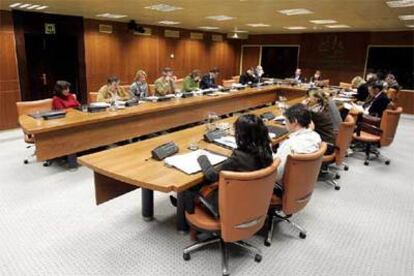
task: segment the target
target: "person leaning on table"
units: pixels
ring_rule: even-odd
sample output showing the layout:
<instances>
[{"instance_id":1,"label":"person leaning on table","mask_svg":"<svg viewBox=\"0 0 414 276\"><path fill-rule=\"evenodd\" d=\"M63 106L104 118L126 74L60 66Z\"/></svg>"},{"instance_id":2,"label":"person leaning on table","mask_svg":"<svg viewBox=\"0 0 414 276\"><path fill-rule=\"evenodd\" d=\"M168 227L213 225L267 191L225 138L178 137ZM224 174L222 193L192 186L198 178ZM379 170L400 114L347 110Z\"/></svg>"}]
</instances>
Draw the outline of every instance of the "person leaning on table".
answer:
<instances>
[{"instance_id":1,"label":"person leaning on table","mask_svg":"<svg viewBox=\"0 0 414 276\"><path fill-rule=\"evenodd\" d=\"M117 100L126 101L130 99L130 93L126 92L124 88L120 87L119 84L120 83L119 78L115 76L112 76L108 78L107 83L99 89L97 99L98 102L112 102L113 100Z\"/></svg>"},{"instance_id":2,"label":"person leaning on table","mask_svg":"<svg viewBox=\"0 0 414 276\"><path fill-rule=\"evenodd\" d=\"M238 118L234 124L237 148L234 149L230 157L217 167L213 167L205 155L201 155L197 160L202 170L204 177L204 182L184 192L184 200L186 212L194 213L195 201L200 192L218 215L218 203L218 186L219 174L221 170L241 172L253 171L265 168L271 165L273 161L268 130L261 119L257 116L253 114L244 114Z\"/></svg>"},{"instance_id":3,"label":"person leaning on table","mask_svg":"<svg viewBox=\"0 0 414 276\"><path fill-rule=\"evenodd\" d=\"M175 92L175 83L172 69L168 67L167 67L162 70L162 76L159 78L154 82L155 88L155 96L164 96L170 94L174 94Z\"/></svg>"},{"instance_id":4,"label":"person leaning on table","mask_svg":"<svg viewBox=\"0 0 414 276\"><path fill-rule=\"evenodd\" d=\"M53 96L52 105L53 109L56 110L78 107L80 104L77 100L75 96L75 94L70 93L70 83L66 81L62 80L58 80L55 85L54 87L54 91L55 95Z\"/></svg>"},{"instance_id":5,"label":"person leaning on table","mask_svg":"<svg viewBox=\"0 0 414 276\"><path fill-rule=\"evenodd\" d=\"M140 99L148 96L148 85L146 80L147 76L147 74L142 70L138 70L136 73L134 81L130 86L130 89L131 97L136 97L134 98Z\"/></svg>"},{"instance_id":6,"label":"person leaning on table","mask_svg":"<svg viewBox=\"0 0 414 276\"><path fill-rule=\"evenodd\" d=\"M189 74L189 75L184 78L183 83L182 92L191 92L199 89L200 86L201 74L200 70L196 69Z\"/></svg>"}]
</instances>

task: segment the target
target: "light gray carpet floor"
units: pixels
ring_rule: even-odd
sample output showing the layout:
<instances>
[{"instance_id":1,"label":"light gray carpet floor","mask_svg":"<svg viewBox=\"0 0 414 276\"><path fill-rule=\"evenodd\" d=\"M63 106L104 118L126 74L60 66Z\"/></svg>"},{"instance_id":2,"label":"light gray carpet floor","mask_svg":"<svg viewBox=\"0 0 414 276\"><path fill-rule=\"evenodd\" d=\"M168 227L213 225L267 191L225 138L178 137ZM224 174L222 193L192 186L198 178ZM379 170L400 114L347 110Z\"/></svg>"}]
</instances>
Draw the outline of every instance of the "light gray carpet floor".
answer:
<instances>
[{"instance_id":1,"label":"light gray carpet floor","mask_svg":"<svg viewBox=\"0 0 414 276\"><path fill-rule=\"evenodd\" d=\"M155 220L147 223L141 218L140 189L99 206L94 205L93 171L83 167L72 172L57 164L45 169L41 163L23 164L22 160L32 150L26 150L20 130L0 131L0 275L221 275L221 255L217 245L192 255L192 260L186 263L182 258L182 249L191 243L189 236L178 234L175 229L174 209L170 206L167 194L155 193ZM342 188L339 192L321 182L317 184L311 203L293 219L308 230L308 237L304 240L299 239L296 232L287 224L278 224L271 248L263 247L263 237L257 236L249 241L263 250L263 261L258 264L242 251L231 251L230 268L232 275L414 275L414 116L403 116L394 143L382 151L393 159L390 166L374 162L368 167L363 166L361 158L349 158L350 171L342 173L341 184Z\"/></svg>"}]
</instances>

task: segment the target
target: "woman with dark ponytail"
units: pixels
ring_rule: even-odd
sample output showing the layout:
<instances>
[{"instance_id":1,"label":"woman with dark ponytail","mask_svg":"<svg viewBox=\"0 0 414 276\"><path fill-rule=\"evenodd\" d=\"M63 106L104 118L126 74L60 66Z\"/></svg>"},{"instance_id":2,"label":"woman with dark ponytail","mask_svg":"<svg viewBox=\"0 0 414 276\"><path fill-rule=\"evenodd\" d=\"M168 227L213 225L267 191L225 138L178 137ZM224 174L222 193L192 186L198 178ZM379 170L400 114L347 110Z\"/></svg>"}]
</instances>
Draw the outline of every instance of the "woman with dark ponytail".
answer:
<instances>
[{"instance_id":1,"label":"woman with dark ponytail","mask_svg":"<svg viewBox=\"0 0 414 276\"><path fill-rule=\"evenodd\" d=\"M212 166L208 159L204 154L197 158L204 175L204 183L196 189L192 189L188 191L185 197L186 210L190 213L194 212L194 198L200 191L218 214L218 185L214 185L210 186L210 184L218 181L219 177L219 173L221 170L241 172L255 171L270 166L273 161L268 130L261 119L255 115L251 114L245 114L238 118L234 125L237 148L233 152L229 158L216 168ZM208 193L204 192L208 189Z\"/></svg>"}]
</instances>

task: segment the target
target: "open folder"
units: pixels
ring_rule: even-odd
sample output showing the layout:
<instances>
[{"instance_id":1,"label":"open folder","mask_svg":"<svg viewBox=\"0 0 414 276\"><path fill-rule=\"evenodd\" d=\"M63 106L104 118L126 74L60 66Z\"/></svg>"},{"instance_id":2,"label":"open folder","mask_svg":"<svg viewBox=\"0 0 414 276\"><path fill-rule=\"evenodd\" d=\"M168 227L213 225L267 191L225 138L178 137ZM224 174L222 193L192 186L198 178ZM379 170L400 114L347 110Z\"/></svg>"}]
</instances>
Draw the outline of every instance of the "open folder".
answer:
<instances>
[{"instance_id":1,"label":"open folder","mask_svg":"<svg viewBox=\"0 0 414 276\"><path fill-rule=\"evenodd\" d=\"M202 170L198 163L197 158L202 155L206 155L208 159L212 165L216 165L222 162L228 158L222 155L213 153L206 150L200 149L198 150L189 152L184 154L176 155L169 157L167 157L164 161L166 165L177 168L178 170L182 171L187 174L193 174Z\"/></svg>"}]
</instances>

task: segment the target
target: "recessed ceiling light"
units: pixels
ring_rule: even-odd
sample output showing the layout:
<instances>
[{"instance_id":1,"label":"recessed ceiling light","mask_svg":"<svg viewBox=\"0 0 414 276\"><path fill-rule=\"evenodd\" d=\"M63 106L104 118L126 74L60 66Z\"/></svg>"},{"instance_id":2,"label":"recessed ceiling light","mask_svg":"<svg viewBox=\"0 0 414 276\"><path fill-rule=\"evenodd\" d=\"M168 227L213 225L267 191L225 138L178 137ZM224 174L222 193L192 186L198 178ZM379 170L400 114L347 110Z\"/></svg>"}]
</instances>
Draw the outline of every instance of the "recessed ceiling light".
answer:
<instances>
[{"instance_id":1,"label":"recessed ceiling light","mask_svg":"<svg viewBox=\"0 0 414 276\"><path fill-rule=\"evenodd\" d=\"M284 27L285 29L294 30L303 30L308 28L301 26L291 26L289 27Z\"/></svg>"},{"instance_id":2,"label":"recessed ceiling light","mask_svg":"<svg viewBox=\"0 0 414 276\"><path fill-rule=\"evenodd\" d=\"M95 16L100 17L115 19L124 18L128 16L126 15L116 14L106 13L102 13L104 14L99 14Z\"/></svg>"},{"instance_id":3,"label":"recessed ceiling light","mask_svg":"<svg viewBox=\"0 0 414 276\"><path fill-rule=\"evenodd\" d=\"M270 26L269 24L257 23L249 23L251 24L246 24L247 26L254 27L270 27Z\"/></svg>"},{"instance_id":4,"label":"recessed ceiling light","mask_svg":"<svg viewBox=\"0 0 414 276\"><path fill-rule=\"evenodd\" d=\"M219 29L219 27L207 26L201 26L198 28L206 30L214 30Z\"/></svg>"},{"instance_id":5,"label":"recessed ceiling light","mask_svg":"<svg viewBox=\"0 0 414 276\"><path fill-rule=\"evenodd\" d=\"M9 7L14 8L15 8L21 5L21 3L14 3L10 5L9 6Z\"/></svg>"},{"instance_id":6,"label":"recessed ceiling light","mask_svg":"<svg viewBox=\"0 0 414 276\"><path fill-rule=\"evenodd\" d=\"M40 5L34 4L36 5L32 5L26 8L29 10L34 9L40 7Z\"/></svg>"},{"instance_id":7,"label":"recessed ceiling light","mask_svg":"<svg viewBox=\"0 0 414 276\"><path fill-rule=\"evenodd\" d=\"M232 17L224 15L218 15L214 16L208 16L205 18L218 21L222 21L231 20L235 18L233 17Z\"/></svg>"},{"instance_id":8,"label":"recessed ceiling light","mask_svg":"<svg viewBox=\"0 0 414 276\"><path fill-rule=\"evenodd\" d=\"M157 22L160 24L169 25L176 25L181 23L176 21L163 20L165 21L161 21Z\"/></svg>"},{"instance_id":9,"label":"recessed ceiling light","mask_svg":"<svg viewBox=\"0 0 414 276\"><path fill-rule=\"evenodd\" d=\"M146 9L150 9L163 12L170 12L183 9L182 7L179 7L166 4L156 4L158 5L154 5L145 7Z\"/></svg>"},{"instance_id":10,"label":"recessed ceiling light","mask_svg":"<svg viewBox=\"0 0 414 276\"><path fill-rule=\"evenodd\" d=\"M310 20L311 23L318 24L333 24L338 22L336 20L332 20L328 19L326 20Z\"/></svg>"},{"instance_id":11,"label":"recessed ceiling light","mask_svg":"<svg viewBox=\"0 0 414 276\"><path fill-rule=\"evenodd\" d=\"M290 16L295 15L312 14L313 12L307 9L301 8L297 9L293 9L279 10L279 14L280 13Z\"/></svg>"},{"instance_id":12,"label":"recessed ceiling light","mask_svg":"<svg viewBox=\"0 0 414 276\"><path fill-rule=\"evenodd\" d=\"M36 10L42 10L48 8L48 6L46 5L42 5L44 6L37 7Z\"/></svg>"},{"instance_id":13,"label":"recessed ceiling light","mask_svg":"<svg viewBox=\"0 0 414 276\"><path fill-rule=\"evenodd\" d=\"M400 0L396 1L387 1L386 3L389 7L393 8L408 7L414 6L414 0Z\"/></svg>"},{"instance_id":14,"label":"recessed ceiling light","mask_svg":"<svg viewBox=\"0 0 414 276\"><path fill-rule=\"evenodd\" d=\"M326 25L326 27L331 28L350 28L350 27L349 25L341 24L338 24L334 25Z\"/></svg>"},{"instance_id":15,"label":"recessed ceiling light","mask_svg":"<svg viewBox=\"0 0 414 276\"><path fill-rule=\"evenodd\" d=\"M21 4L19 8L26 8L32 4L22 4L22 6Z\"/></svg>"},{"instance_id":16,"label":"recessed ceiling light","mask_svg":"<svg viewBox=\"0 0 414 276\"><path fill-rule=\"evenodd\" d=\"M401 20L414 20L414 14L410 15L400 15L399 18Z\"/></svg>"},{"instance_id":17,"label":"recessed ceiling light","mask_svg":"<svg viewBox=\"0 0 414 276\"><path fill-rule=\"evenodd\" d=\"M414 24L412 25L406 25L406 27L410 28L414 28Z\"/></svg>"},{"instance_id":18,"label":"recessed ceiling light","mask_svg":"<svg viewBox=\"0 0 414 276\"><path fill-rule=\"evenodd\" d=\"M237 29L233 31L236 33L248 33L248 31L246 30L239 30Z\"/></svg>"}]
</instances>

